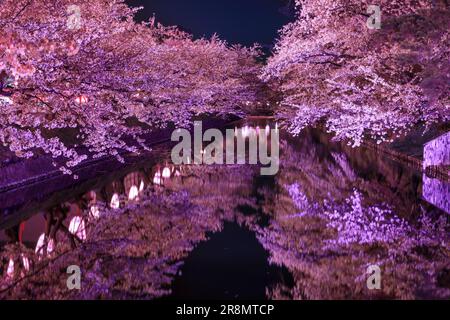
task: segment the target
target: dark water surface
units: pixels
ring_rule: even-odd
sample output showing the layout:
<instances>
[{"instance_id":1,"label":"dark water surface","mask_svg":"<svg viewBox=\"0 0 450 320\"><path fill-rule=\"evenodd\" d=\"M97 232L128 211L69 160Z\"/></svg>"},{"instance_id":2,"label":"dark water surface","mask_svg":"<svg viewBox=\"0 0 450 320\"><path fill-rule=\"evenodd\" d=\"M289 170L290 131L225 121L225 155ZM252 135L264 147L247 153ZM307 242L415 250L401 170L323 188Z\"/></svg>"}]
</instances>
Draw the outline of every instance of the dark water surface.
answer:
<instances>
[{"instance_id":1,"label":"dark water surface","mask_svg":"<svg viewBox=\"0 0 450 320\"><path fill-rule=\"evenodd\" d=\"M268 262L269 255L260 244L253 233L235 223L226 222L222 231L211 235L208 241L199 244L186 259L180 275L174 279L172 297L176 299L223 299L227 300L234 299L266 299L266 288L268 284L273 284L282 279L284 270L274 266L270 266Z\"/></svg>"},{"instance_id":2,"label":"dark water surface","mask_svg":"<svg viewBox=\"0 0 450 320\"><path fill-rule=\"evenodd\" d=\"M363 148L355 149L331 141L329 136L311 128L295 138L281 133L280 171L274 176L261 176L257 165L197 165L173 166L170 160L170 145L156 146L150 154L127 157L124 165L113 160L97 163L78 172L78 181L66 176L56 176L0 194L0 298L40 298L63 299L79 298L146 299L162 298L213 299L329 299L450 298L450 272L449 245L448 184L424 176L415 170ZM73 291L67 290L65 269L70 265L78 265L82 271L82 289ZM381 271L381 289L369 290L367 268L376 265ZM275 128L274 122L235 123L232 127Z\"/></svg>"}]
</instances>

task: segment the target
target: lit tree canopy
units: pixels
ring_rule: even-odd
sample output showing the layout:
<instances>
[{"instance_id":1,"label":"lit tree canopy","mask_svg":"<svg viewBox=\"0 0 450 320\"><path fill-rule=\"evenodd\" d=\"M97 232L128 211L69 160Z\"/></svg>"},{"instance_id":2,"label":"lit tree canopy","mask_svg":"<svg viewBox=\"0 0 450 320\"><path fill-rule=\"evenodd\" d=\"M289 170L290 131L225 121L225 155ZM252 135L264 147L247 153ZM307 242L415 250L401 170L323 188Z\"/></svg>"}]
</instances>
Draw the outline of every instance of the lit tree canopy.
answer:
<instances>
[{"instance_id":1,"label":"lit tree canopy","mask_svg":"<svg viewBox=\"0 0 450 320\"><path fill-rule=\"evenodd\" d=\"M381 29L371 29L366 25L370 15L368 8L373 2L354 0L323 0L317 1L297 0L298 19L283 29L274 54L263 73L262 78L276 86L284 96L280 113L287 117L292 132L297 133L306 126L325 118L327 127L340 139L351 139L356 146L366 134L381 142L405 131L411 126L419 122L431 123L448 120L450 116L449 103L449 5L447 1L405 0L398 1L384 0L377 2L381 10Z\"/></svg>"},{"instance_id":2,"label":"lit tree canopy","mask_svg":"<svg viewBox=\"0 0 450 320\"><path fill-rule=\"evenodd\" d=\"M134 22L133 17L137 9L131 9L121 0L112 1L100 0L87 1L59 0L5 0L0 3L0 48L1 100L0 141L17 154L29 157L36 148L41 148L55 157L62 156L70 160L65 164L70 167L85 159L89 153L99 156L108 154L117 155L120 149L135 151L135 145L130 140L142 144L145 125L153 127L171 122L184 125L193 114L206 113L237 113L245 102L255 100L257 89L254 81L259 69L255 59L259 53L257 48L230 47L218 38L193 40L189 35L173 27L164 27L152 21L140 24ZM76 134L77 143L87 148L90 152L80 152L61 139L63 130Z\"/></svg>"}]
</instances>

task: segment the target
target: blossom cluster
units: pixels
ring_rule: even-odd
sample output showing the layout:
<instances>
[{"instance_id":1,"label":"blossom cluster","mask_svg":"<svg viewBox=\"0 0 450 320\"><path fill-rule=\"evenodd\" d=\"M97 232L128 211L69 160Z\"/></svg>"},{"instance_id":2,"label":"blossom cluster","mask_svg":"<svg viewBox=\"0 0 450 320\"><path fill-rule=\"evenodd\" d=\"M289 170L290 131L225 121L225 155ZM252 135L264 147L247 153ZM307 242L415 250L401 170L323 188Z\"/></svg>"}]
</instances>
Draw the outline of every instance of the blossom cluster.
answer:
<instances>
[{"instance_id":1,"label":"blossom cluster","mask_svg":"<svg viewBox=\"0 0 450 320\"><path fill-rule=\"evenodd\" d=\"M282 99L278 114L280 118L286 120L289 131L297 135L305 126L322 124L340 140L347 140L352 146L359 146L366 137L382 143L405 133L417 123L431 124L450 119L449 93L448 89L449 77L450 40L448 30L450 26L449 5L446 1L416 0L399 1L385 0L376 3L381 9L382 24L379 30L367 28L367 9L373 2L356 0L325 0L317 1L297 0L298 19L283 28L273 56L263 70L261 78L280 92Z\"/></svg>"},{"instance_id":2,"label":"blossom cluster","mask_svg":"<svg viewBox=\"0 0 450 320\"><path fill-rule=\"evenodd\" d=\"M66 167L71 167L81 162L88 156L119 156L121 150L135 152L145 146L144 139L149 130L172 123L185 126L193 115L208 113L222 115L231 113L242 114L244 108L255 100L259 91L257 79L259 66L256 60L259 54L258 47L247 48L229 45L215 36L210 39L195 39L174 27L165 27L152 20L141 23L134 22L134 14L140 9L132 9L122 0L64 1L48 0L39 1L8 0L0 2L0 26L2 33L0 40L0 143L14 149L17 155L29 157L39 148L55 157L67 159ZM81 20L78 28L68 28L68 21L71 17L67 10L75 6Z\"/></svg>"}]
</instances>

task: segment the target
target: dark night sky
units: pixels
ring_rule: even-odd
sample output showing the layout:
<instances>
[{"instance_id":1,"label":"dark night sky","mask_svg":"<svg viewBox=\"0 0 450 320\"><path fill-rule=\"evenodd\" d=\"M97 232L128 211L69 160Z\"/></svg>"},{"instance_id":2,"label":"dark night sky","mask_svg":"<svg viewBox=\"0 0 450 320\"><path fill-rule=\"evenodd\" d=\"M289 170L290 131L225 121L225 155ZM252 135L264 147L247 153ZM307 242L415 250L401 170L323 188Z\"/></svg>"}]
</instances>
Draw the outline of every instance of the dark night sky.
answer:
<instances>
[{"instance_id":1,"label":"dark night sky","mask_svg":"<svg viewBox=\"0 0 450 320\"><path fill-rule=\"evenodd\" d=\"M294 2L287 0L128 0L127 2L134 6L142 6L146 8L136 17L140 20L145 20L156 14L156 20L165 25L176 25L191 33L197 38L204 36L209 37L215 33L230 43L239 43L249 46L256 42L266 47L272 45L281 27L292 19L292 12L288 4Z\"/></svg>"}]
</instances>

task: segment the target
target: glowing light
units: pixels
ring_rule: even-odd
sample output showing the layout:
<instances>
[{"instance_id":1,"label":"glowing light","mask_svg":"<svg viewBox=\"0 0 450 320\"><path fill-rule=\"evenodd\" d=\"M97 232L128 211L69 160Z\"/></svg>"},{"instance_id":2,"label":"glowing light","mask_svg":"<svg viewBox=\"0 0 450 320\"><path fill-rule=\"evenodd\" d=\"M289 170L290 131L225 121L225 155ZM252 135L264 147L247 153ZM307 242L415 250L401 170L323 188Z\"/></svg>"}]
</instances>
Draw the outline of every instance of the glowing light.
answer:
<instances>
[{"instance_id":1,"label":"glowing light","mask_svg":"<svg viewBox=\"0 0 450 320\"><path fill-rule=\"evenodd\" d=\"M37 244L35 249L35 253L38 254L43 254L46 237L44 232L38 239ZM48 241L47 248L47 254L49 254L53 252L54 248L54 241L55 240L51 239Z\"/></svg>"},{"instance_id":2,"label":"glowing light","mask_svg":"<svg viewBox=\"0 0 450 320\"><path fill-rule=\"evenodd\" d=\"M268 125L266 125L265 130L266 136L269 136L270 132L270 126Z\"/></svg>"},{"instance_id":3,"label":"glowing light","mask_svg":"<svg viewBox=\"0 0 450 320\"><path fill-rule=\"evenodd\" d=\"M14 274L14 263L13 259L10 259L8 265L6 275L8 278L12 278Z\"/></svg>"},{"instance_id":4,"label":"glowing light","mask_svg":"<svg viewBox=\"0 0 450 320\"><path fill-rule=\"evenodd\" d=\"M11 104L12 102L12 101L9 97L1 96L0 95L0 100L2 100L6 103Z\"/></svg>"},{"instance_id":5,"label":"glowing light","mask_svg":"<svg viewBox=\"0 0 450 320\"><path fill-rule=\"evenodd\" d=\"M88 98L86 96L82 95L81 95L75 99L76 103L79 104L84 104L88 102Z\"/></svg>"},{"instance_id":6,"label":"glowing light","mask_svg":"<svg viewBox=\"0 0 450 320\"><path fill-rule=\"evenodd\" d=\"M82 240L86 240L87 236L86 237L86 232L85 223L82 217L78 216L75 216L71 221L69 227L69 232L76 236L80 239Z\"/></svg>"},{"instance_id":7,"label":"glowing light","mask_svg":"<svg viewBox=\"0 0 450 320\"><path fill-rule=\"evenodd\" d=\"M139 192L137 186L133 185L130 189L128 199L132 201L133 200L137 199L139 195Z\"/></svg>"},{"instance_id":8,"label":"glowing light","mask_svg":"<svg viewBox=\"0 0 450 320\"><path fill-rule=\"evenodd\" d=\"M161 185L161 175L160 171L157 171L154 176L153 181L153 183L157 185Z\"/></svg>"},{"instance_id":9,"label":"glowing light","mask_svg":"<svg viewBox=\"0 0 450 320\"><path fill-rule=\"evenodd\" d=\"M171 172L169 168L167 167L166 166L163 170L162 175L163 178L170 178L171 176Z\"/></svg>"},{"instance_id":10,"label":"glowing light","mask_svg":"<svg viewBox=\"0 0 450 320\"><path fill-rule=\"evenodd\" d=\"M144 181L142 181L140 182L139 191L140 193L144 190L145 186Z\"/></svg>"},{"instance_id":11,"label":"glowing light","mask_svg":"<svg viewBox=\"0 0 450 320\"><path fill-rule=\"evenodd\" d=\"M111 199L110 206L113 209L119 209L120 207L120 199L118 194L116 193L114 194L113 195Z\"/></svg>"},{"instance_id":12,"label":"glowing light","mask_svg":"<svg viewBox=\"0 0 450 320\"><path fill-rule=\"evenodd\" d=\"M42 234L38 239L37 244L35 249L35 253L39 253L40 255L42 247L44 246L45 234Z\"/></svg>"},{"instance_id":13,"label":"glowing light","mask_svg":"<svg viewBox=\"0 0 450 320\"><path fill-rule=\"evenodd\" d=\"M98 219L100 216L100 212L99 207L94 205L90 209L90 216L96 219Z\"/></svg>"},{"instance_id":14,"label":"glowing light","mask_svg":"<svg viewBox=\"0 0 450 320\"><path fill-rule=\"evenodd\" d=\"M249 135L249 127L247 126L245 126L242 130L243 137L248 137Z\"/></svg>"},{"instance_id":15,"label":"glowing light","mask_svg":"<svg viewBox=\"0 0 450 320\"><path fill-rule=\"evenodd\" d=\"M25 270L28 271L30 270L30 263L28 258L23 254L21 254L22 260L23 265Z\"/></svg>"}]
</instances>

